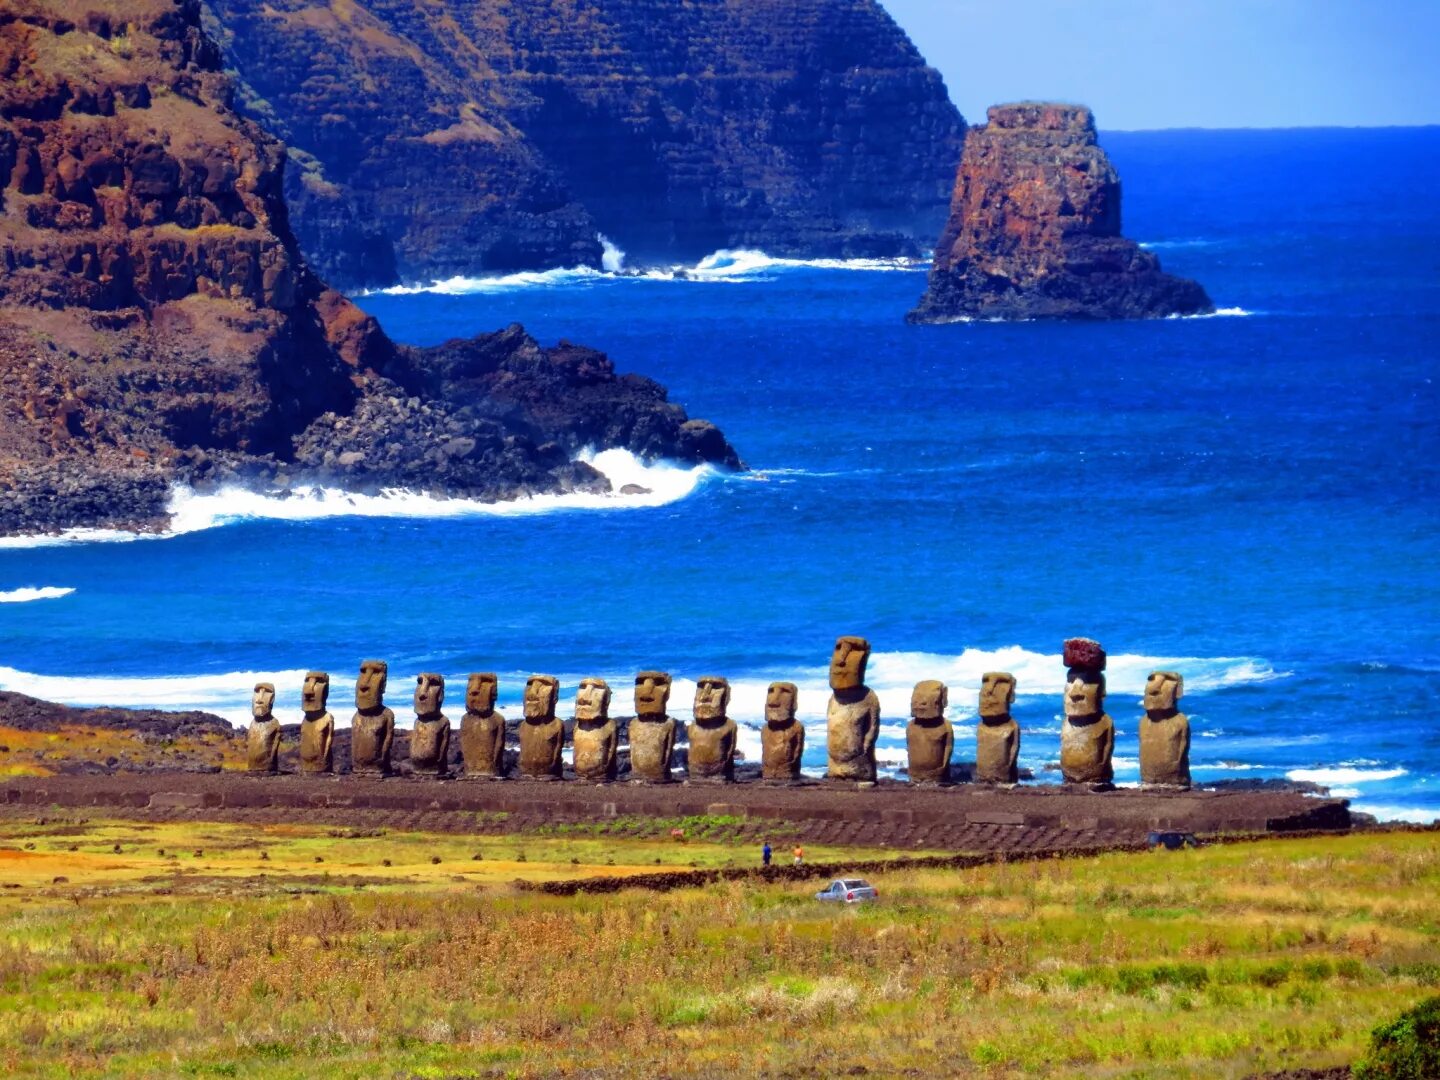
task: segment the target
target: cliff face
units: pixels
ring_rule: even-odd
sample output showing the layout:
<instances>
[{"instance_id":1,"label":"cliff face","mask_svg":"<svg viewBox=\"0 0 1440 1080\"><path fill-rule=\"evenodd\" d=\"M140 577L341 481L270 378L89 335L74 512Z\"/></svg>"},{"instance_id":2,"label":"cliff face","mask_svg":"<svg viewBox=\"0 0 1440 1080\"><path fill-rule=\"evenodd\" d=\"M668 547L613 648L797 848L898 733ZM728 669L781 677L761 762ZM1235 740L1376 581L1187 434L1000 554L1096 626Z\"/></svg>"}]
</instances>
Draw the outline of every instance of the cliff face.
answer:
<instances>
[{"instance_id":1,"label":"cliff face","mask_svg":"<svg viewBox=\"0 0 1440 1080\"><path fill-rule=\"evenodd\" d=\"M938 245L927 292L910 318L918 322L940 322L963 318L1000 319L1104 319L1156 317L1211 311L1212 305L1200 284L1161 272L1157 257L1121 236L1121 188L1118 175L1097 142L1092 114L1082 106L1031 103L991 107L986 125L968 132L949 219Z\"/></svg>"},{"instance_id":2,"label":"cliff face","mask_svg":"<svg viewBox=\"0 0 1440 1080\"><path fill-rule=\"evenodd\" d=\"M653 261L694 259L724 247L752 246L787 254L868 255L914 253L926 247L942 223L965 127L937 75L875 0L463 0L207 0L229 63L244 81L244 107L291 146L300 162L287 190L302 248L336 283L369 285L495 270L599 263L598 230L636 257Z\"/></svg>"},{"instance_id":3,"label":"cliff face","mask_svg":"<svg viewBox=\"0 0 1440 1080\"><path fill-rule=\"evenodd\" d=\"M172 481L314 477L373 487L396 484L488 498L567 486L604 487L603 477L569 459L584 444L624 446L642 453L739 464L722 435L665 401L664 389L639 377L617 377L604 356L576 365L569 350L544 351L517 328L467 344L487 355L487 376L464 383L437 377L459 344L428 351L395 346L368 317L310 273L290 231L282 195L283 150L256 125L234 112L216 48L200 29L198 0L133 0L77 6L70 0L7 0L0 14L0 493L0 533L80 525L158 526ZM600 392L615 398L620 420L597 434L589 405ZM543 409L522 391L543 386ZM366 437L345 438L360 416ZM355 449L359 442L383 444L383 453Z\"/></svg>"}]
</instances>

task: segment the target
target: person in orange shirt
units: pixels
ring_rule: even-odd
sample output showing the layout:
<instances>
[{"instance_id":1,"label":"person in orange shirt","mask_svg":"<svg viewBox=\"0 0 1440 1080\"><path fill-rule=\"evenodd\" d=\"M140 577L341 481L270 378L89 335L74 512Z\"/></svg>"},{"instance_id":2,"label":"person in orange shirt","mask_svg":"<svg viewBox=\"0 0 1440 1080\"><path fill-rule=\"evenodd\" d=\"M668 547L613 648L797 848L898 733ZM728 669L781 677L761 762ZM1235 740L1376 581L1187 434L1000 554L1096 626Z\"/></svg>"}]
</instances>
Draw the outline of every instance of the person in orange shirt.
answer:
<instances>
[{"instance_id":1,"label":"person in orange shirt","mask_svg":"<svg viewBox=\"0 0 1440 1080\"><path fill-rule=\"evenodd\" d=\"M802 846L796 845L793 851L794 865L798 865L802 864L804 854Z\"/></svg>"}]
</instances>

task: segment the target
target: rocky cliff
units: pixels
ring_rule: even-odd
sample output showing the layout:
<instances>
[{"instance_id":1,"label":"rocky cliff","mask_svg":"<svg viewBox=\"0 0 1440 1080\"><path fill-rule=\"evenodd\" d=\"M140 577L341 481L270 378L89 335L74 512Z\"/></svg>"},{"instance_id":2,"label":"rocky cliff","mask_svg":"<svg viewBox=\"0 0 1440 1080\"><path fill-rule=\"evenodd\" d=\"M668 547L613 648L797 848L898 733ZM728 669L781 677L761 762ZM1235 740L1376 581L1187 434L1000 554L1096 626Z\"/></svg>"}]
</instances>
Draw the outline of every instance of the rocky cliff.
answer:
<instances>
[{"instance_id":1,"label":"rocky cliff","mask_svg":"<svg viewBox=\"0 0 1440 1080\"><path fill-rule=\"evenodd\" d=\"M302 249L331 281L344 285L372 285L523 268L600 263L599 231L643 261L692 260L723 247L759 247L776 254L911 255L927 247L942 225L964 129L939 77L875 0L365 0L206 0L228 61L244 83L243 107L292 147L300 167L291 172L287 193Z\"/></svg>"},{"instance_id":2,"label":"rocky cliff","mask_svg":"<svg viewBox=\"0 0 1440 1080\"><path fill-rule=\"evenodd\" d=\"M605 489L604 477L570 458L583 445L626 447L644 455L739 464L723 435L703 421L690 421L657 384L636 376L617 376L607 357L578 347L543 350L519 328L426 351L396 346L369 317L319 282L298 253L282 198L283 149L254 123L236 114L218 50L200 28L198 0L4 0L0 5L0 533L83 525L159 527L173 482L332 480L363 489L397 484L483 499L571 487Z\"/></svg>"},{"instance_id":3,"label":"rocky cliff","mask_svg":"<svg viewBox=\"0 0 1440 1080\"><path fill-rule=\"evenodd\" d=\"M1157 258L1121 235L1121 187L1118 175L1098 143L1091 111L1083 106L1029 103L991 107L986 125L968 132L948 222L937 247L927 292L910 318L917 322L941 322L959 319L1105 319L1158 317L1207 311L1213 307L1203 288L1195 282L1163 273Z\"/></svg>"}]
</instances>

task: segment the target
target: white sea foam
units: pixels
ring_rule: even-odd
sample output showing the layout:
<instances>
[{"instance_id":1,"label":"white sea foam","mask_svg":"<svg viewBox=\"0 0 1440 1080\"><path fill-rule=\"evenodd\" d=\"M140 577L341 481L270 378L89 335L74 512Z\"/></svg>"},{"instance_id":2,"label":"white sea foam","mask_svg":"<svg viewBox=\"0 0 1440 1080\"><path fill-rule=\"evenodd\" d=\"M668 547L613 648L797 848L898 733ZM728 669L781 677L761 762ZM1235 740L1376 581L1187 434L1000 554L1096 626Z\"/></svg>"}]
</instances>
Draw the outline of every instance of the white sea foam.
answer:
<instances>
[{"instance_id":1,"label":"white sea foam","mask_svg":"<svg viewBox=\"0 0 1440 1080\"><path fill-rule=\"evenodd\" d=\"M602 270L610 274L620 273L624 270L625 253L618 245L602 234L596 234L603 248L602 261Z\"/></svg>"},{"instance_id":2,"label":"white sea foam","mask_svg":"<svg viewBox=\"0 0 1440 1080\"><path fill-rule=\"evenodd\" d=\"M71 587L29 587L0 592L0 603L22 603L42 600L63 598L76 591Z\"/></svg>"},{"instance_id":3,"label":"white sea foam","mask_svg":"<svg viewBox=\"0 0 1440 1080\"><path fill-rule=\"evenodd\" d=\"M1407 770L1399 767L1392 768L1368 769L1344 765L1334 767L1292 769L1286 772L1286 778L1295 781L1306 781L1323 785L1343 785L1352 786L1356 784L1391 780L1407 775Z\"/></svg>"},{"instance_id":4,"label":"white sea foam","mask_svg":"<svg viewBox=\"0 0 1440 1080\"><path fill-rule=\"evenodd\" d=\"M576 267L488 276L458 276L425 284L402 284L378 290L384 294L401 296L428 293L440 295L476 295L540 287L586 286L608 281L636 280L702 283L737 283L769 280L777 272L804 268L841 271L887 272L923 272L929 261L902 258L806 259L779 257L754 249L725 249L714 252L695 264L632 270L625 266L625 252L603 235L602 268Z\"/></svg>"},{"instance_id":5,"label":"white sea foam","mask_svg":"<svg viewBox=\"0 0 1440 1080\"><path fill-rule=\"evenodd\" d=\"M1155 250L1189 249L1215 246L1221 242L1217 240L1197 238L1193 239L1183 239L1141 242L1137 245L1144 249Z\"/></svg>"},{"instance_id":6,"label":"white sea foam","mask_svg":"<svg viewBox=\"0 0 1440 1080\"><path fill-rule=\"evenodd\" d=\"M1194 314L1172 314L1165 318L1173 320L1189 320L1234 317L1247 317L1258 313L1237 306L1235 307L1218 308L1210 312Z\"/></svg>"},{"instance_id":7,"label":"white sea foam","mask_svg":"<svg viewBox=\"0 0 1440 1080\"><path fill-rule=\"evenodd\" d=\"M584 452L577 458L599 470L611 484L610 493L544 493L514 500L495 502L447 498L402 490L389 490L373 495L349 493L340 489L300 486L286 494L257 492L241 487L225 487L203 494L179 487L172 491L167 510L172 516L169 530L158 533L135 533L112 530L77 529L50 536L0 537L0 548L32 548L79 542L107 542L174 537L248 520L306 521L345 517L422 518L517 517L571 510L617 510L661 507L684 498L719 471L710 465L685 466L669 462L647 463L622 448Z\"/></svg>"},{"instance_id":8,"label":"white sea foam","mask_svg":"<svg viewBox=\"0 0 1440 1080\"><path fill-rule=\"evenodd\" d=\"M1440 821L1440 809L1408 807L1380 804L1372 804L1362 800L1357 803L1352 803L1351 809L1373 815L1381 821L1420 824L1431 824Z\"/></svg>"}]
</instances>

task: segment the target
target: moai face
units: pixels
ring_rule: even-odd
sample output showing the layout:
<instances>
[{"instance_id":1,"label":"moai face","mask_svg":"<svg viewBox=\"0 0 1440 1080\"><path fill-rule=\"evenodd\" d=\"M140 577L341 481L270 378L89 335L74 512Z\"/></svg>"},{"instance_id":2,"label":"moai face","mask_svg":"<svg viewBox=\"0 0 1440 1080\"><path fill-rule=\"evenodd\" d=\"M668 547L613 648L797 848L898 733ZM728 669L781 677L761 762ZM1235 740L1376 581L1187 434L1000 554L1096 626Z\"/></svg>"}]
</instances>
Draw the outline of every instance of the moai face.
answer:
<instances>
[{"instance_id":1,"label":"moai face","mask_svg":"<svg viewBox=\"0 0 1440 1080\"><path fill-rule=\"evenodd\" d=\"M980 695L980 716L985 717L1004 717L1009 715L1015 698L1016 681L1011 674L1003 672L984 673Z\"/></svg>"},{"instance_id":2,"label":"moai face","mask_svg":"<svg viewBox=\"0 0 1440 1080\"><path fill-rule=\"evenodd\" d=\"M937 721L943 719L945 710L948 705L948 689L944 683L934 680L926 680L916 684L912 694L911 712L914 719L922 721Z\"/></svg>"},{"instance_id":3,"label":"moai face","mask_svg":"<svg viewBox=\"0 0 1440 1080\"><path fill-rule=\"evenodd\" d=\"M475 673L470 675L467 683L466 700L467 710L478 715L487 715L494 710L498 689L498 679L494 673Z\"/></svg>"},{"instance_id":4,"label":"moai face","mask_svg":"<svg viewBox=\"0 0 1440 1080\"><path fill-rule=\"evenodd\" d=\"M327 673L315 671L307 672L302 690L302 709L307 713L319 713L324 711L328 705L329 677Z\"/></svg>"},{"instance_id":5,"label":"moai face","mask_svg":"<svg viewBox=\"0 0 1440 1080\"><path fill-rule=\"evenodd\" d=\"M1183 677L1176 672L1166 671L1155 671L1149 675L1145 689L1143 708L1150 713L1172 713L1177 710L1179 701L1183 694Z\"/></svg>"},{"instance_id":6,"label":"moai face","mask_svg":"<svg viewBox=\"0 0 1440 1080\"><path fill-rule=\"evenodd\" d=\"M840 691L857 689L864 685L867 664L870 654L870 646L867 640L859 637L844 636L837 639L830 666L829 680L832 690Z\"/></svg>"},{"instance_id":7,"label":"moai face","mask_svg":"<svg viewBox=\"0 0 1440 1080\"><path fill-rule=\"evenodd\" d=\"M641 717L661 719L666 715L671 687L671 677L666 673L654 671L647 671L637 674L635 682L635 705L637 714Z\"/></svg>"},{"instance_id":8,"label":"moai face","mask_svg":"<svg viewBox=\"0 0 1440 1080\"><path fill-rule=\"evenodd\" d=\"M611 691L605 679L595 678L587 678L581 680L577 693L575 711L576 721L601 722L607 720L611 697Z\"/></svg>"},{"instance_id":9,"label":"moai face","mask_svg":"<svg viewBox=\"0 0 1440 1080\"><path fill-rule=\"evenodd\" d=\"M720 720L725 717L731 694L730 687L727 679L720 677L702 677L697 683L693 714L696 721Z\"/></svg>"},{"instance_id":10,"label":"moai face","mask_svg":"<svg viewBox=\"0 0 1440 1080\"><path fill-rule=\"evenodd\" d=\"M356 689L356 708L362 712L373 712L384 708L383 700L388 676L388 665L381 661L367 660L362 663Z\"/></svg>"},{"instance_id":11,"label":"moai face","mask_svg":"<svg viewBox=\"0 0 1440 1080\"><path fill-rule=\"evenodd\" d=\"M252 715L258 719L269 719L272 713L275 694L275 689L272 683L257 683L254 688L252 700Z\"/></svg>"},{"instance_id":12,"label":"moai face","mask_svg":"<svg viewBox=\"0 0 1440 1080\"><path fill-rule=\"evenodd\" d=\"M414 702L414 708L417 715L423 717L439 714L443 705L445 682L443 676L435 673L424 673L418 676Z\"/></svg>"},{"instance_id":13,"label":"moai face","mask_svg":"<svg viewBox=\"0 0 1440 1080\"><path fill-rule=\"evenodd\" d=\"M1064 710L1067 717L1079 718L1096 716L1103 712L1105 689L1105 680L1103 675L1072 670L1069 674L1065 692Z\"/></svg>"},{"instance_id":14,"label":"moai face","mask_svg":"<svg viewBox=\"0 0 1440 1080\"><path fill-rule=\"evenodd\" d=\"M787 682L772 682L768 688L765 710L766 722L773 727L782 727L794 722L797 708L798 694L795 684Z\"/></svg>"},{"instance_id":15,"label":"moai face","mask_svg":"<svg viewBox=\"0 0 1440 1080\"><path fill-rule=\"evenodd\" d=\"M524 716L527 721L538 722L547 722L553 720L558 701L558 680L553 676L537 675L529 678L526 685L524 697Z\"/></svg>"}]
</instances>

